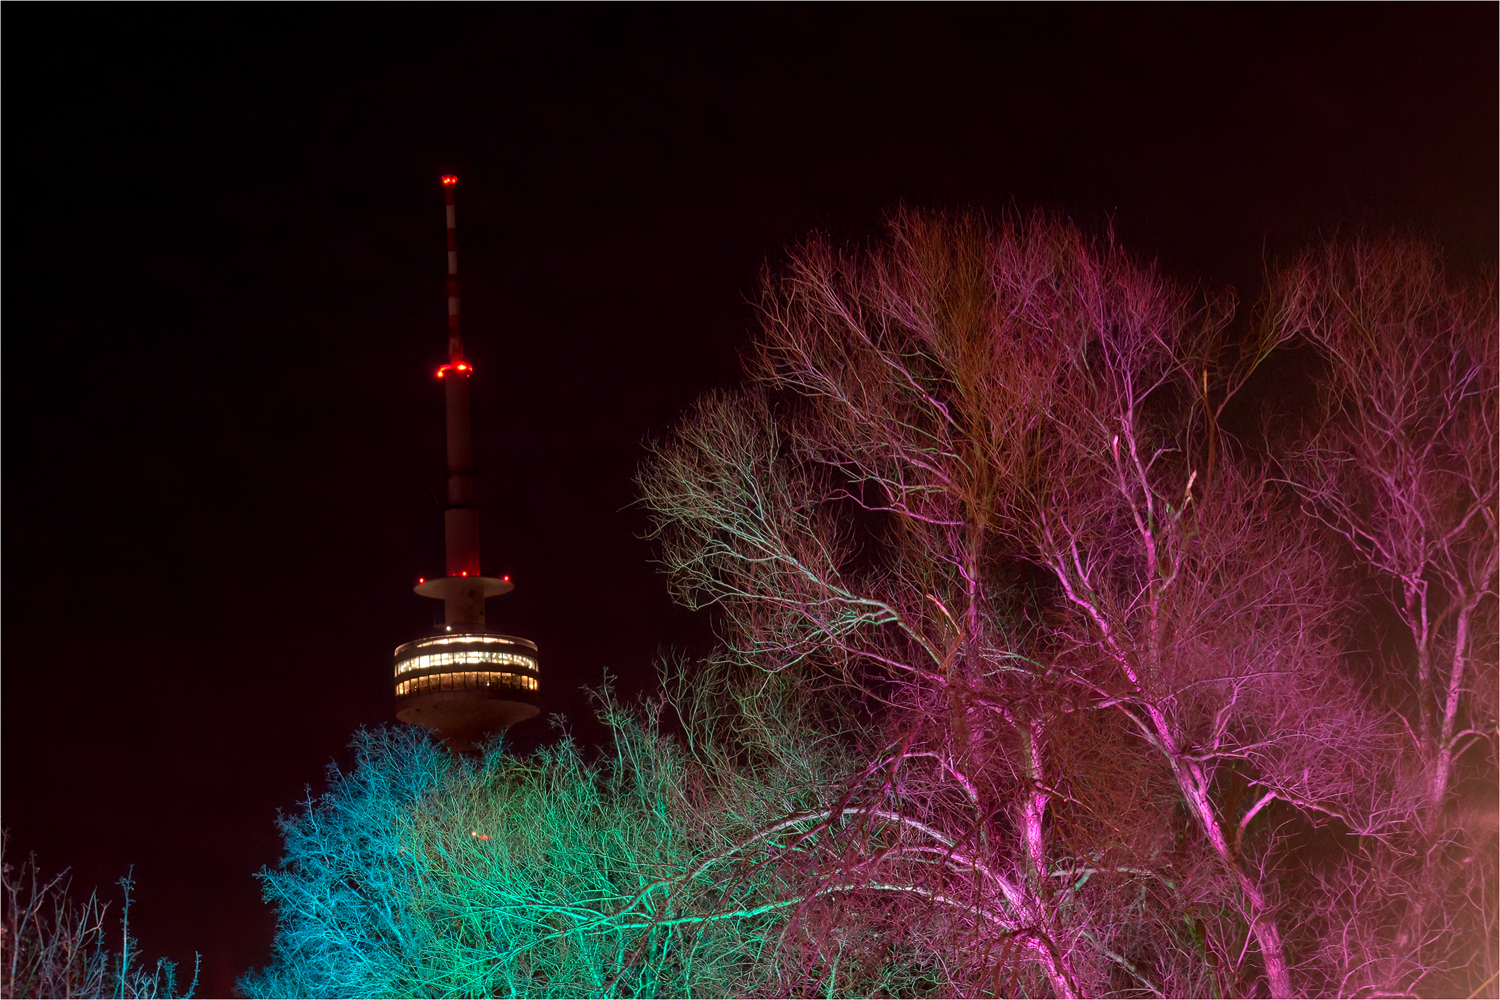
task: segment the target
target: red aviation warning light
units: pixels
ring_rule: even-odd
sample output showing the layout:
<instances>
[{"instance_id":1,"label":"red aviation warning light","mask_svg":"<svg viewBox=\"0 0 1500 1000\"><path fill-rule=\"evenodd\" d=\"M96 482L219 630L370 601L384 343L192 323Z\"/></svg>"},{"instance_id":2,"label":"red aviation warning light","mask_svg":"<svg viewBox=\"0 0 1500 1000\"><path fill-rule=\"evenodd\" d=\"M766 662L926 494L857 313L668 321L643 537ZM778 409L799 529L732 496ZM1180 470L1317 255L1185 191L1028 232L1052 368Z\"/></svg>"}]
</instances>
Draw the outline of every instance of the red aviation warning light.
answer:
<instances>
[{"instance_id":1,"label":"red aviation warning light","mask_svg":"<svg viewBox=\"0 0 1500 1000\"><path fill-rule=\"evenodd\" d=\"M442 175L441 181L444 186L451 186L456 184L457 179L456 175Z\"/></svg>"},{"instance_id":2,"label":"red aviation warning light","mask_svg":"<svg viewBox=\"0 0 1500 1000\"><path fill-rule=\"evenodd\" d=\"M450 371L455 371L467 374L472 373L473 367L465 362L459 362L442 365L438 368L436 374L437 378L443 378Z\"/></svg>"}]
</instances>

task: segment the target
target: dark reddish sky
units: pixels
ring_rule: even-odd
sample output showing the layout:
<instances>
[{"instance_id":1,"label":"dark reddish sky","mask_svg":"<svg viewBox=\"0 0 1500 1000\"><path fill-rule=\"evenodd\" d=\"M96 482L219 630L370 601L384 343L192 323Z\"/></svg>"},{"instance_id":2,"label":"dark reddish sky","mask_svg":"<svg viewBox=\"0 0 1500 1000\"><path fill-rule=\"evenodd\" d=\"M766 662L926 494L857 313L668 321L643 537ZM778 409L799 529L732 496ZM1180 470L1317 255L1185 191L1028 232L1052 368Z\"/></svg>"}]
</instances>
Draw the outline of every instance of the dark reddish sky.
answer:
<instances>
[{"instance_id":1,"label":"dark reddish sky","mask_svg":"<svg viewBox=\"0 0 1500 1000\"><path fill-rule=\"evenodd\" d=\"M629 502L642 443L704 389L732 381L761 265L813 228L863 240L894 205L1054 206L1119 236L1181 277L1253 291L1263 258L1340 224L1411 227L1438 237L1461 264L1494 257L1497 237L1497 7L1455 7L677 7L7 7L4 196L3 816L15 853L36 849L45 867L75 866L80 884L108 885L134 862L139 888L133 923L148 954L205 955L209 996L266 956L273 922L251 873L278 857L274 812L290 808L359 727L389 720L391 648L422 633L437 607L409 593L416 576L440 572L441 395L430 374L444 351L442 171L459 173L460 237L486 511L486 568L513 575L519 590L491 606L492 622L541 645L546 708L595 736L581 688L609 668L629 691L651 686L657 651L704 641L704 623L670 606ZM552 738L544 721L514 731L522 745Z\"/></svg>"}]
</instances>

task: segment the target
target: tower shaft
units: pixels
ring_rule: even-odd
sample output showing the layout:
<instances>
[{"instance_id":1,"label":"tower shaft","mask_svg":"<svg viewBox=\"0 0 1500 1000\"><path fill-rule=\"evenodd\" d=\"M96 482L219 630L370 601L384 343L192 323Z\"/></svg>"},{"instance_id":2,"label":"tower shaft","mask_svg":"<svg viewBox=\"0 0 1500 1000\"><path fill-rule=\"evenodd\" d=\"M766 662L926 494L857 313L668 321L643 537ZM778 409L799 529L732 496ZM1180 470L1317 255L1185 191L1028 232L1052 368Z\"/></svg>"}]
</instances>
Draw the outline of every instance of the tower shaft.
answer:
<instances>
[{"instance_id":1,"label":"tower shaft","mask_svg":"<svg viewBox=\"0 0 1500 1000\"><path fill-rule=\"evenodd\" d=\"M477 473L472 446L469 389L473 367L465 357L460 313L454 187L458 178L444 175L447 228L448 361L436 373L444 383L447 445L447 475L445 515L445 577L422 581L414 589L419 595L444 601L445 630L400 646L394 653L395 696L398 719L433 730L456 751L472 749L488 734L500 733L514 723L537 716L540 685L536 644L525 639L494 634L486 628L485 600L511 591L509 577L495 578L482 576L479 553L479 515L476 492Z\"/></svg>"},{"instance_id":2,"label":"tower shaft","mask_svg":"<svg viewBox=\"0 0 1500 1000\"><path fill-rule=\"evenodd\" d=\"M445 625L483 632L485 625L484 587L480 581L479 528L475 465L473 456L468 376L472 370L464 358L459 287L455 183L445 178L447 249L448 364L444 366L447 451L446 507L444 512L446 576L452 581L444 591Z\"/></svg>"}]
</instances>

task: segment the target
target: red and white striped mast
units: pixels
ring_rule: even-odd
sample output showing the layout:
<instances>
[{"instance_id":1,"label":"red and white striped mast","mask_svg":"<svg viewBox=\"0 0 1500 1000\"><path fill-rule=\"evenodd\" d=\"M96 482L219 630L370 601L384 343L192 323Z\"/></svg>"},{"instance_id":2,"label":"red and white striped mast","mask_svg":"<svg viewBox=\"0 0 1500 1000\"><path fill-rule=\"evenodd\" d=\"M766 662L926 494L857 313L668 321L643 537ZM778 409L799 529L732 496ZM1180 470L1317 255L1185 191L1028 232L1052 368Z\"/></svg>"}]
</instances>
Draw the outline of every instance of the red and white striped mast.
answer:
<instances>
[{"instance_id":1,"label":"red and white striped mast","mask_svg":"<svg viewBox=\"0 0 1500 1000\"><path fill-rule=\"evenodd\" d=\"M442 179L446 203L447 267L448 362L439 368L436 375L445 383L447 449L447 482L444 514L446 578L424 582L415 589L421 595L444 599L445 627L450 631L484 631L486 625L484 599L513 590L508 578L497 579L483 576L480 565L479 522L470 417L469 381L474 369L464 356L459 288L455 195L457 176L445 174Z\"/></svg>"}]
</instances>

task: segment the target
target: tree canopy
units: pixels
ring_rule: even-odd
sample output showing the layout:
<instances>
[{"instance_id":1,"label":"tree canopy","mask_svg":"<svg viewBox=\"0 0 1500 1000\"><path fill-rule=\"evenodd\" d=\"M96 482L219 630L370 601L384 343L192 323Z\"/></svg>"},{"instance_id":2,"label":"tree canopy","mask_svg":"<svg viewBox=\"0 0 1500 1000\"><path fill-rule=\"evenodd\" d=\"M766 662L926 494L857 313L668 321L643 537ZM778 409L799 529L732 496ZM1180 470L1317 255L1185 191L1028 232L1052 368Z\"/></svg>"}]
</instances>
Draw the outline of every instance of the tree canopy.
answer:
<instances>
[{"instance_id":1,"label":"tree canopy","mask_svg":"<svg viewBox=\"0 0 1500 1000\"><path fill-rule=\"evenodd\" d=\"M1265 301L1237 320L1233 301L1181 287L1120 249L1048 214L1003 219L901 211L875 245L845 250L813 237L766 277L743 385L702 398L643 464L638 483L674 596L715 616L720 643L708 658L664 666L664 701L630 710L602 701L615 745L594 763L569 741L520 759L492 746L481 762L452 757L412 731L361 735L355 767L283 823L287 859L262 879L280 918L274 963L241 986L263 995L1299 995L1468 994L1496 972L1496 303L1494 273L1460 280L1429 246L1393 240L1333 244L1274 271ZM1318 399L1310 409L1257 408L1267 359L1292 355Z\"/></svg>"}]
</instances>

